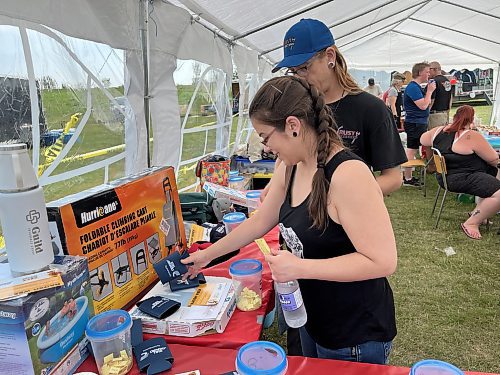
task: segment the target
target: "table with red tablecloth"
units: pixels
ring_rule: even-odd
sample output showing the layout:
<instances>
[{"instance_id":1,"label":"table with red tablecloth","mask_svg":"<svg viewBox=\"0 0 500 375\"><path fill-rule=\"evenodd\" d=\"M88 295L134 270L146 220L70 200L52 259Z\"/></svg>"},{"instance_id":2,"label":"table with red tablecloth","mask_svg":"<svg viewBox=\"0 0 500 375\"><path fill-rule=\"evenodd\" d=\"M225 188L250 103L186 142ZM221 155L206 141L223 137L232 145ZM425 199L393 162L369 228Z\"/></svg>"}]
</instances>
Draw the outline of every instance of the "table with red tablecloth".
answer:
<instances>
[{"instance_id":1,"label":"table with red tablecloth","mask_svg":"<svg viewBox=\"0 0 500 375\"><path fill-rule=\"evenodd\" d=\"M203 270L204 275L208 276L231 277L229 274L229 267L231 263L237 260L249 258L260 260L263 264L262 279L262 305L258 310L245 312L240 311L236 309L225 330L222 334L213 334L191 338L175 336L165 336L168 343L183 344L188 345L232 349L236 349L249 342L259 340L262 329L262 325L265 315L274 308L274 292L271 272L268 264L264 261L264 257L258 247L254 242L242 248L241 247L239 254L224 262L209 268ZM278 247L278 235L279 231L277 227L264 236L270 247ZM153 334L144 334L144 340L158 336Z\"/></svg>"},{"instance_id":2,"label":"table with red tablecloth","mask_svg":"<svg viewBox=\"0 0 500 375\"><path fill-rule=\"evenodd\" d=\"M171 344L173 345L169 345L174 358L173 369L167 373L173 374L195 370L200 370L202 375L216 375L231 371L235 369L235 359L238 351L231 349L221 349ZM288 357L288 369L287 374L329 374L352 375L408 375L410 369L405 367L386 366L342 361L296 357ZM92 371L97 373L97 369L94 360L85 362L77 371ZM134 366L129 374L138 374L140 373L134 360ZM486 373L467 371L466 375L485 375Z\"/></svg>"},{"instance_id":3,"label":"table with red tablecloth","mask_svg":"<svg viewBox=\"0 0 500 375\"><path fill-rule=\"evenodd\" d=\"M229 265L236 260L248 258L257 259L261 261L263 265L262 278L262 305L258 310L245 312L235 310L224 332L220 334L212 334L190 338L186 337L163 335L169 345L174 344L182 344L191 346L233 349L237 349L246 343L259 340L263 326L264 316L274 308L274 292L271 272L268 264L264 261L264 257L255 243L252 243L242 248L239 253L230 259L224 262L203 270L203 273L208 276L230 277L229 272ZM264 236L265 240L272 249L278 247L278 229L277 227ZM90 363L94 363L94 359L89 357L79 370L86 368ZM145 333L144 340L151 339L160 335Z\"/></svg>"}]
</instances>

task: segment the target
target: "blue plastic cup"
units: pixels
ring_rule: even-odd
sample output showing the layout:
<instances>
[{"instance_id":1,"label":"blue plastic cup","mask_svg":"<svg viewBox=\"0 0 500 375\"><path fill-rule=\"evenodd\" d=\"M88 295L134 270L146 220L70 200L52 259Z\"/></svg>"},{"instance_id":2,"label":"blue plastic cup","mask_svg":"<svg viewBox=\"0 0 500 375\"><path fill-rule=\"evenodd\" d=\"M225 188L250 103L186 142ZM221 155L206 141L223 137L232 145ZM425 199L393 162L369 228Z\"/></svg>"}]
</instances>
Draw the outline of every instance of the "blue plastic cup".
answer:
<instances>
[{"instance_id":1,"label":"blue plastic cup","mask_svg":"<svg viewBox=\"0 0 500 375\"><path fill-rule=\"evenodd\" d=\"M410 375L465 375L462 371L453 365L443 361L437 360L425 360L415 363L410 371Z\"/></svg>"},{"instance_id":2,"label":"blue plastic cup","mask_svg":"<svg viewBox=\"0 0 500 375\"><path fill-rule=\"evenodd\" d=\"M240 212L230 212L232 213L225 214L223 217L223 223L225 224L226 234L228 234L244 221L246 219L246 215L244 213Z\"/></svg>"},{"instance_id":3,"label":"blue plastic cup","mask_svg":"<svg viewBox=\"0 0 500 375\"><path fill-rule=\"evenodd\" d=\"M241 191L244 190L245 185L244 178L243 176L236 176L232 177L229 177L228 181L229 183L229 188Z\"/></svg>"},{"instance_id":4,"label":"blue plastic cup","mask_svg":"<svg viewBox=\"0 0 500 375\"><path fill-rule=\"evenodd\" d=\"M274 343L266 341L256 341L247 344L241 347L238 352L236 360L236 369L239 375L282 375L286 373L287 369L287 358L284 350L278 345Z\"/></svg>"},{"instance_id":5,"label":"blue plastic cup","mask_svg":"<svg viewBox=\"0 0 500 375\"><path fill-rule=\"evenodd\" d=\"M121 310L109 310L93 317L87 324L86 331L86 335L91 343L93 352L100 375L109 375L111 367L115 369L113 373L125 374L129 372L132 367L133 361L132 357L131 332L132 320L128 312Z\"/></svg>"},{"instance_id":6,"label":"blue plastic cup","mask_svg":"<svg viewBox=\"0 0 500 375\"><path fill-rule=\"evenodd\" d=\"M246 193L246 197L249 204L248 211L249 216L259 207L260 203L261 191L251 191ZM254 207L250 207L251 204Z\"/></svg>"}]
</instances>

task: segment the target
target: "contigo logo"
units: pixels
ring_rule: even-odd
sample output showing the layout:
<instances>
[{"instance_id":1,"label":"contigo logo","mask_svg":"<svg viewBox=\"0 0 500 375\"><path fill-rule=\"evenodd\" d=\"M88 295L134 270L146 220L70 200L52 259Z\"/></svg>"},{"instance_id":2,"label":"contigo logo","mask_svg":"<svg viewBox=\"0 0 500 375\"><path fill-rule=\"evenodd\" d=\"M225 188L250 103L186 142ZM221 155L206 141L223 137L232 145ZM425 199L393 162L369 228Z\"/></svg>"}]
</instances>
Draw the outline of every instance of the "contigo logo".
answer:
<instances>
[{"instance_id":1,"label":"contigo logo","mask_svg":"<svg viewBox=\"0 0 500 375\"><path fill-rule=\"evenodd\" d=\"M12 312L0 311L0 318L9 318L15 320L17 316L16 313Z\"/></svg>"},{"instance_id":2,"label":"contigo logo","mask_svg":"<svg viewBox=\"0 0 500 375\"><path fill-rule=\"evenodd\" d=\"M81 212L81 223L84 224L93 220L101 218L118 210L118 203L119 202L115 201L105 205L97 207L91 211L85 212Z\"/></svg>"}]
</instances>

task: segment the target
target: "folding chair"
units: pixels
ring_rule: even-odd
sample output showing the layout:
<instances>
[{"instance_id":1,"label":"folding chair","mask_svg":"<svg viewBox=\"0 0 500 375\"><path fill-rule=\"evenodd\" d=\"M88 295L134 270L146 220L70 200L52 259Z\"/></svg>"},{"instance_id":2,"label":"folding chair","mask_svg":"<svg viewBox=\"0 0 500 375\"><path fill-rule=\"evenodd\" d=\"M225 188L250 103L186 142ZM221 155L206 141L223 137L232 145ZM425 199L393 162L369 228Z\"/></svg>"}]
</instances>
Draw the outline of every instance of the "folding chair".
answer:
<instances>
[{"instance_id":1,"label":"folding chair","mask_svg":"<svg viewBox=\"0 0 500 375\"><path fill-rule=\"evenodd\" d=\"M420 168L420 184L419 188L423 188L423 194L425 198L426 196L426 177L427 173L426 170L428 163L423 159L411 159L413 160L409 160L401 165L402 168L413 168L417 169Z\"/></svg>"},{"instance_id":2,"label":"folding chair","mask_svg":"<svg viewBox=\"0 0 500 375\"><path fill-rule=\"evenodd\" d=\"M432 148L433 152L433 159L435 163L436 169L436 173L440 173L443 181L444 188L444 192L441 203L439 211L435 225L435 229L437 228L443 208L445 200L448 191L447 181L446 177L447 173L445 158L441 154L439 150L435 148ZM438 188L433 207L431 214L431 216L434 214L439 195L442 188L438 183Z\"/></svg>"}]
</instances>

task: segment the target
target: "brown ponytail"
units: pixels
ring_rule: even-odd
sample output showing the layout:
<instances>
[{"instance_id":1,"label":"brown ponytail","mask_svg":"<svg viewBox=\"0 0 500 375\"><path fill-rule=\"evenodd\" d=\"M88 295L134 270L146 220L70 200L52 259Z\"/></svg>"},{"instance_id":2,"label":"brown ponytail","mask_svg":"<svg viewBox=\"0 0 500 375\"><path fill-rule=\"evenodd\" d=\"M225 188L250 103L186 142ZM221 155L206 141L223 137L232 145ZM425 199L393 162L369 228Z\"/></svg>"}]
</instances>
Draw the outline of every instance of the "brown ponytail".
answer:
<instances>
[{"instance_id":1,"label":"brown ponytail","mask_svg":"<svg viewBox=\"0 0 500 375\"><path fill-rule=\"evenodd\" d=\"M303 121L306 126L316 133L318 139L316 150L318 168L313 178L311 194L309 200L308 211L313 223L312 227L323 230L327 227L329 221L327 208L328 200L329 181L326 177L325 168L328 156L334 146L342 147L342 142L335 129L335 123L330 108L326 105L323 97L316 88L303 79L293 76L272 78L262 86L255 96L249 108L249 114L251 118L275 127L280 131L284 131L286 117L295 116Z\"/></svg>"}]
</instances>

